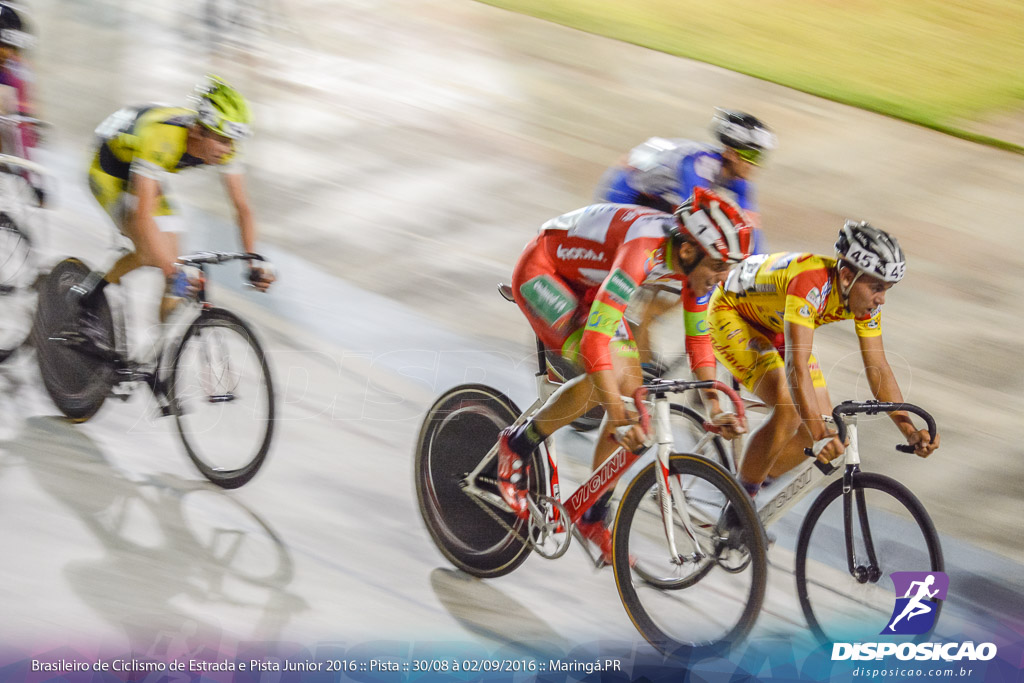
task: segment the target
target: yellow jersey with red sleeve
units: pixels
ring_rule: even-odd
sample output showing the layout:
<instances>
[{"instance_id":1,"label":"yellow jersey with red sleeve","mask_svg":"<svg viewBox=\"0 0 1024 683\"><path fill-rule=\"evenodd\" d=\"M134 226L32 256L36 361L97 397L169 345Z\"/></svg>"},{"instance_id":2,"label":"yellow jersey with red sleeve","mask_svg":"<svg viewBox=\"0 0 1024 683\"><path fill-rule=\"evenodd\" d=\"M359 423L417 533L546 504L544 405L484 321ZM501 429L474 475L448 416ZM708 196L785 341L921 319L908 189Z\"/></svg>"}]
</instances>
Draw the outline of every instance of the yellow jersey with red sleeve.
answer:
<instances>
[{"instance_id":1,"label":"yellow jersey with red sleeve","mask_svg":"<svg viewBox=\"0 0 1024 683\"><path fill-rule=\"evenodd\" d=\"M789 252L750 257L734 269L725 284L721 302L734 307L741 317L765 331L782 334L786 322L814 329L826 324L855 317L847 309L836 282L837 272L835 259L813 254ZM856 334L862 338L881 335L881 309L876 309L865 317L855 320Z\"/></svg>"}]
</instances>

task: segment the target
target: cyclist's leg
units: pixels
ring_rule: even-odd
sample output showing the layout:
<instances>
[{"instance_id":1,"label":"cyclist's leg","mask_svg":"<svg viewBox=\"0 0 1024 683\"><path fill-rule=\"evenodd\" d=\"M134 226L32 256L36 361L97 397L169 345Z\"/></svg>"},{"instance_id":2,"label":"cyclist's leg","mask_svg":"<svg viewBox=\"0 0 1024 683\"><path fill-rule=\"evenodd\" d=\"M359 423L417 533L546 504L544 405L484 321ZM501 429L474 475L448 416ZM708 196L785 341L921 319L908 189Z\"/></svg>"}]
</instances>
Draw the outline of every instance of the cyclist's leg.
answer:
<instances>
[{"instance_id":1,"label":"cyclist's leg","mask_svg":"<svg viewBox=\"0 0 1024 683\"><path fill-rule=\"evenodd\" d=\"M783 358L768 336L750 325L716 290L709 306L709 326L713 349L717 359L739 381L762 400L771 410L769 416L750 436L740 468L740 480L749 493L754 494L767 476L776 456L785 446L800 425L800 415L793 403L785 373Z\"/></svg>"},{"instance_id":2,"label":"cyclist's leg","mask_svg":"<svg viewBox=\"0 0 1024 683\"><path fill-rule=\"evenodd\" d=\"M680 303L680 299L677 293L645 289L643 299L637 306L639 313L637 322L633 322L629 317L632 311L626 309L627 321L639 351L641 363L654 364L655 358L654 350L650 335L650 327L663 316L674 310Z\"/></svg>"},{"instance_id":3,"label":"cyclist's leg","mask_svg":"<svg viewBox=\"0 0 1024 683\"><path fill-rule=\"evenodd\" d=\"M812 446L813 442L810 434L807 429L798 428L791 438L783 447L780 453L774 458L774 462L769 472L769 476L777 477L799 465L807 459L804 449ZM812 353L809 363L810 371L820 414L825 415L830 415L832 405L824 377L817 360Z\"/></svg>"},{"instance_id":4,"label":"cyclist's leg","mask_svg":"<svg viewBox=\"0 0 1024 683\"><path fill-rule=\"evenodd\" d=\"M575 355L583 329L576 325L582 305L573 289L558 275L538 237L525 249L514 270L512 284L517 304L535 333L546 348L558 351L571 362L575 362ZM594 406L590 383L583 374L565 383L547 402L530 422L538 437L542 438L567 425Z\"/></svg>"},{"instance_id":5,"label":"cyclist's leg","mask_svg":"<svg viewBox=\"0 0 1024 683\"><path fill-rule=\"evenodd\" d=\"M184 230L184 224L165 195L161 193L153 218L157 228L156 232L141 228L135 219L135 198L124 181L103 172L97 159L89 171L89 183L93 196L110 217L119 231L132 242L134 250L118 259L102 278L102 282L93 290L97 293L106 284L118 284L125 275L143 266L154 266L169 259L173 260L179 253L179 241L178 234ZM159 319L163 321L180 300L170 296L166 290L159 307ZM93 293L87 293L83 300L87 300Z\"/></svg>"},{"instance_id":6,"label":"cyclist's leg","mask_svg":"<svg viewBox=\"0 0 1024 683\"><path fill-rule=\"evenodd\" d=\"M524 487L527 480L524 469L531 453L556 430L568 424L586 412L589 401L590 388L586 376L581 376L567 383L547 401L538 413L520 425L502 430L498 445L498 468L499 490L506 503L521 517L528 514ZM525 249L514 270L512 286L516 301L543 345L550 349L561 349L571 337L579 303L579 299L565 281L560 278L539 236Z\"/></svg>"},{"instance_id":7,"label":"cyclist's leg","mask_svg":"<svg viewBox=\"0 0 1024 683\"><path fill-rule=\"evenodd\" d=\"M771 410L767 419L751 435L746 447L740 471L740 480L749 491L756 489L775 468L776 461L797 433L801 425L801 418L798 410L793 401L781 356L779 364L763 373L756 384L751 389ZM777 356L779 352L772 350Z\"/></svg>"}]
</instances>

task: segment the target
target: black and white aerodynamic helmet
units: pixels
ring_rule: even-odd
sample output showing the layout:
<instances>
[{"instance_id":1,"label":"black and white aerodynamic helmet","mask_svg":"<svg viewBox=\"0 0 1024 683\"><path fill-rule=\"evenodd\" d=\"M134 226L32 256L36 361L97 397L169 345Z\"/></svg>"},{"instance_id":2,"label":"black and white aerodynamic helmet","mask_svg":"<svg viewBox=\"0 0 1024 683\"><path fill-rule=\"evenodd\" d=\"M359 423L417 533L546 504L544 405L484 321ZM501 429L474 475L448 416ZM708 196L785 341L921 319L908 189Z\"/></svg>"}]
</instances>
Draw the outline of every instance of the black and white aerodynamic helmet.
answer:
<instances>
[{"instance_id":1,"label":"black and white aerodynamic helmet","mask_svg":"<svg viewBox=\"0 0 1024 683\"><path fill-rule=\"evenodd\" d=\"M874 227L863 221L855 221L847 220L841 229L835 247L838 259L857 271L891 283L899 282L904 276L906 266L904 253L896 239L887 233Z\"/></svg>"},{"instance_id":2,"label":"black and white aerodynamic helmet","mask_svg":"<svg viewBox=\"0 0 1024 683\"><path fill-rule=\"evenodd\" d=\"M724 145L737 150L754 151L762 154L775 149L777 141L776 137L766 125L755 117L746 113L717 107L711 123L712 134Z\"/></svg>"}]
</instances>

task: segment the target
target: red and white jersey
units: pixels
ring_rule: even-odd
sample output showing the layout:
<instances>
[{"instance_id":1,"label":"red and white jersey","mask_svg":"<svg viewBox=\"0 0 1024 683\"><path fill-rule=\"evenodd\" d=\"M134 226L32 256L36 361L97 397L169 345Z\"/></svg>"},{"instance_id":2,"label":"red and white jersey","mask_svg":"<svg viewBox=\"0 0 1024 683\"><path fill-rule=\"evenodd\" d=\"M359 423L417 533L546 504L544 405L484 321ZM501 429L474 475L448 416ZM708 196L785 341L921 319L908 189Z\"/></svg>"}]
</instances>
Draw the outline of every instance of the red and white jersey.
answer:
<instances>
[{"instance_id":1,"label":"red and white jersey","mask_svg":"<svg viewBox=\"0 0 1024 683\"><path fill-rule=\"evenodd\" d=\"M691 290L686 276L675 270L675 255L666 252L668 231L677 219L672 215L641 206L616 204L596 204L554 218L542 226L539 239L558 275L579 293L584 305L591 304L581 344L581 351L587 372L612 368L609 343L621 323L625 309L641 286L660 282L681 284L687 347L692 368L715 365L706 326L707 295L698 299Z\"/></svg>"}]
</instances>

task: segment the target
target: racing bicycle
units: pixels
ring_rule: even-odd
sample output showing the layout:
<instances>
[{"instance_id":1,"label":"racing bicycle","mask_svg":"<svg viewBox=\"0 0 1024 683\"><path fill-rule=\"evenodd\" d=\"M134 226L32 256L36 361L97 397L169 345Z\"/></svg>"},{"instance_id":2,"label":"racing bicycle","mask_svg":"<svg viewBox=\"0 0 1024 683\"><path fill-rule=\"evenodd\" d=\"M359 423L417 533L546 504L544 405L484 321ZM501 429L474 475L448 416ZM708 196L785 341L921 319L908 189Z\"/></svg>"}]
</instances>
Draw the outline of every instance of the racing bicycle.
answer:
<instances>
[{"instance_id":1,"label":"racing bicycle","mask_svg":"<svg viewBox=\"0 0 1024 683\"><path fill-rule=\"evenodd\" d=\"M940 541L931 518L918 498L904 484L884 474L862 471L858 435L858 416L905 411L923 418L933 441L937 427L931 414L915 404L872 401L846 401L836 405L827 421L834 423L840 441L850 440L844 454L827 465L817 460L810 449L804 449L810 459L763 488L755 500L760 522L768 528L819 486L825 486L806 512L798 534L795 555L795 575L799 603L808 625L820 643L879 639L894 606L895 586L892 575L896 571L942 572L945 568ZM922 639L932 632L942 607L941 601L932 600L933 626L916 638ZM710 432L703 437L701 447L720 438ZM899 443L896 450L913 454L913 447ZM744 439L733 441L735 453L741 453ZM758 402L745 400L744 404L757 410Z\"/></svg>"},{"instance_id":2,"label":"racing bicycle","mask_svg":"<svg viewBox=\"0 0 1024 683\"><path fill-rule=\"evenodd\" d=\"M28 337L31 329L36 299L36 288L39 271L37 242L41 234L40 227L43 216L40 191L31 182L39 183L49 175L44 167L21 156L0 153L0 363L17 350ZM23 126L43 126L42 121L19 115L0 115L0 138L4 149L21 150L20 131Z\"/></svg>"},{"instance_id":3,"label":"racing bicycle","mask_svg":"<svg viewBox=\"0 0 1024 683\"><path fill-rule=\"evenodd\" d=\"M669 394L714 387L735 398L738 412L743 408L732 389L718 381L652 380L623 402L634 405L648 434L654 436L656 456L639 465L640 472L626 486L613 522L613 568L622 605L641 634L659 650L679 657L720 653L749 634L763 602L767 573L766 540L748 496L723 466L700 455L675 452ZM538 341L537 401L524 412L503 392L483 384L464 384L446 391L427 411L415 448L415 484L420 511L431 537L444 556L461 570L484 579L502 576L519 567L532 551L549 560L563 556L575 536L596 567L604 564L599 553L594 556L574 525L642 456L619 448L568 498L561 497L555 444L550 438L533 453L525 469L529 516L521 520L505 503L497 488L497 439L502 428L525 421L541 407L559 385L549 379L543 345Z\"/></svg>"},{"instance_id":4,"label":"racing bicycle","mask_svg":"<svg viewBox=\"0 0 1024 683\"><path fill-rule=\"evenodd\" d=\"M208 265L238 260L264 260L259 254L205 251L177 257L179 266L194 273L198 287L174 309L151 348L137 360L128 353L123 315L107 301L106 290L94 310L101 334L79 331L78 304L69 300L69 289L82 282L91 270L77 257L58 262L43 283L33 335L44 385L53 401L65 416L76 422L88 421L110 395L127 400L134 385L143 384L153 392L161 416L172 416L188 457L207 480L223 488L237 488L250 481L264 464L274 433L275 399L272 380L265 354L255 333L244 320L227 309L213 306L207 299L205 270Z\"/></svg>"}]
</instances>

